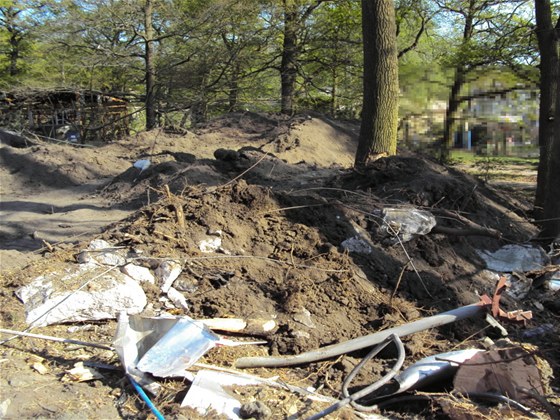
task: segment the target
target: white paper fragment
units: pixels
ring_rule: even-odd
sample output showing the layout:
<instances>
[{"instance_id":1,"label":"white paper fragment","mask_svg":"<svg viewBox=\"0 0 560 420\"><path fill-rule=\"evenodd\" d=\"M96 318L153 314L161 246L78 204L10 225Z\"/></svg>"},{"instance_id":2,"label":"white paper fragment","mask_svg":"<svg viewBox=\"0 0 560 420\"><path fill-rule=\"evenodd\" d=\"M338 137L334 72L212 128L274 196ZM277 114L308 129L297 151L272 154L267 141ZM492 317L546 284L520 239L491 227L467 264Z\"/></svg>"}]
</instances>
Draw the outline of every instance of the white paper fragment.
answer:
<instances>
[{"instance_id":1,"label":"white paper fragment","mask_svg":"<svg viewBox=\"0 0 560 420\"><path fill-rule=\"evenodd\" d=\"M62 382L84 382L103 378L102 374L93 368L91 367L84 366L83 362L77 362L72 369L66 371L66 375L62 378Z\"/></svg>"},{"instance_id":2,"label":"white paper fragment","mask_svg":"<svg viewBox=\"0 0 560 420\"><path fill-rule=\"evenodd\" d=\"M201 252L208 253L220 251L222 248L222 241L221 237L212 237L203 240L199 242L199 248Z\"/></svg>"},{"instance_id":3,"label":"white paper fragment","mask_svg":"<svg viewBox=\"0 0 560 420\"><path fill-rule=\"evenodd\" d=\"M216 410L217 413L225 416L230 419L239 419L239 410L242 403L228 393L223 387L240 386L252 386L264 383L256 378L250 378L217 371L201 370L196 375L195 379L183 401L180 407L189 407L194 409L202 415L206 415L211 410Z\"/></svg>"},{"instance_id":4,"label":"white paper fragment","mask_svg":"<svg viewBox=\"0 0 560 420\"><path fill-rule=\"evenodd\" d=\"M484 250L476 252L485 262L488 269L499 272L524 272L541 269L548 264L548 257L545 252L540 246L524 245L507 245L494 252Z\"/></svg>"},{"instance_id":5,"label":"white paper fragment","mask_svg":"<svg viewBox=\"0 0 560 420\"><path fill-rule=\"evenodd\" d=\"M172 260L168 260L161 263L157 269L155 273L161 286L161 290L166 294L182 271L182 266L177 262Z\"/></svg>"},{"instance_id":6,"label":"white paper fragment","mask_svg":"<svg viewBox=\"0 0 560 420\"><path fill-rule=\"evenodd\" d=\"M11 400L9 399L4 399L0 404L0 418L7 418L8 411L9 407L11 404Z\"/></svg>"},{"instance_id":7,"label":"white paper fragment","mask_svg":"<svg viewBox=\"0 0 560 420\"><path fill-rule=\"evenodd\" d=\"M130 263L122 267L121 271L125 274L137 281L141 283L146 282L153 284L155 284L155 278L150 269Z\"/></svg>"},{"instance_id":8,"label":"white paper fragment","mask_svg":"<svg viewBox=\"0 0 560 420\"><path fill-rule=\"evenodd\" d=\"M66 322L75 322L116 318L117 314L122 311L132 314L140 313L147 304L147 299L143 290L135 280L116 270L103 274L104 270L96 265L88 264L81 264L77 266L73 265L64 272L55 272L37 278L28 285L19 289L16 293L25 305L27 323L36 327ZM84 290L77 290L81 284L98 276Z\"/></svg>"},{"instance_id":9,"label":"white paper fragment","mask_svg":"<svg viewBox=\"0 0 560 420\"><path fill-rule=\"evenodd\" d=\"M40 362L35 362L37 363L33 363L31 366L35 371L42 375L44 375L49 372L49 370L44 364Z\"/></svg>"},{"instance_id":10,"label":"white paper fragment","mask_svg":"<svg viewBox=\"0 0 560 420\"><path fill-rule=\"evenodd\" d=\"M407 208L383 208L382 215L384 223L381 227L381 231L389 238L395 238L395 242L397 242L395 235L399 237L402 242L407 242L419 235L425 235L429 233L436 224L436 219L429 211Z\"/></svg>"},{"instance_id":11,"label":"white paper fragment","mask_svg":"<svg viewBox=\"0 0 560 420\"><path fill-rule=\"evenodd\" d=\"M349 252L352 252L360 254L371 254L372 249L368 242L363 239L358 235L345 240L341 243L341 247Z\"/></svg>"}]
</instances>

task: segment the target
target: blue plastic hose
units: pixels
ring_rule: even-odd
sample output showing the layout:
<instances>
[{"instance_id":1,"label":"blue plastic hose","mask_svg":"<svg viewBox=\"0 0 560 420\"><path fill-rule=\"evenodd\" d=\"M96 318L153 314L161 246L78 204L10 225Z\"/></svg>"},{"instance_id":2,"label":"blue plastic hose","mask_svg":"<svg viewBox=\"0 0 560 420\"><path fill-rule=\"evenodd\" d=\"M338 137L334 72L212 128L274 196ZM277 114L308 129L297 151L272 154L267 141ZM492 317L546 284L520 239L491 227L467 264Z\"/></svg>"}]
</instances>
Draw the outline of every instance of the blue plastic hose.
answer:
<instances>
[{"instance_id":1,"label":"blue plastic hose","mask_svg":"<svg viewBox=\"0 0 560 420\"><path fill-rule=\"evenodd\" d=\"M129 375L127 375L130 381L140 396L143 401L144 401L158 420L165 420L164 416L159 411L138 383Z\"/></svg>"}]
</instances>

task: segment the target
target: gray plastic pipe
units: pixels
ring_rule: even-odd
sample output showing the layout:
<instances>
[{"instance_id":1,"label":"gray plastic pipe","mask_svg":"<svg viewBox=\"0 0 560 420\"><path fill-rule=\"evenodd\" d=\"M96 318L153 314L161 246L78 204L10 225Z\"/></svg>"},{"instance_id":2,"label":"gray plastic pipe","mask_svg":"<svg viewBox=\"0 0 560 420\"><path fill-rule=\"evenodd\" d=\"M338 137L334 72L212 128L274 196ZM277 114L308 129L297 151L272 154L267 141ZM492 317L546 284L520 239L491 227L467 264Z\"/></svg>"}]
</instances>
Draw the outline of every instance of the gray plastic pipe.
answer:
<instances>
[{"instance_id":1,"label":"gray plastic pipe","mask_svg":"<svg viewBox=\"0 0 560 420\"><path fill-rule=\"evenodd\" d=\"M270 357L246 357L237 359L234 367L241 368L270 367L282 367L309 363L335 357L347 353L376 345L382 342L392 334L402 337L428 329L451 323L471 317L485 311L487 305L481 302L465 306L406 324L340 343L331 345L312 351L292 356Z\"/></svg>"}]
</instances>

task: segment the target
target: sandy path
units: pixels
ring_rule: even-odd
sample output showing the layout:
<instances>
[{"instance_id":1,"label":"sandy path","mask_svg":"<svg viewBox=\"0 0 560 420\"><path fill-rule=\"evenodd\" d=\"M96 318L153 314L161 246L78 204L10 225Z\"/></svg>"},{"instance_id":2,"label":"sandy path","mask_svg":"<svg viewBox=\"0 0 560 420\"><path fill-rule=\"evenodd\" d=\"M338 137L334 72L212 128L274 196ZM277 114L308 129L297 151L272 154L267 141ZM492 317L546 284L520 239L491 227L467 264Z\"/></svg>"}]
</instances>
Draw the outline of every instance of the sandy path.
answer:
<instances>
[{"instance_id":1,"label":"sandy path","mask_svg":"<svg viewBox=\"0 0 560 420\"><path fill-rule=\"evenodd\" d=\"M75 187L70 187L62 189L54 189L32 195L4 194L0 200L0 267L4 269L20 266L31 258L28 252L38 250L44 246L43 240L51 244L76 241L83 236L100 232L102 227L126 217L131 212L111 207L105 200L95 195L96 188L105 183L108 179L103 179L95 182Z\"/></svg>"}]
</instances>

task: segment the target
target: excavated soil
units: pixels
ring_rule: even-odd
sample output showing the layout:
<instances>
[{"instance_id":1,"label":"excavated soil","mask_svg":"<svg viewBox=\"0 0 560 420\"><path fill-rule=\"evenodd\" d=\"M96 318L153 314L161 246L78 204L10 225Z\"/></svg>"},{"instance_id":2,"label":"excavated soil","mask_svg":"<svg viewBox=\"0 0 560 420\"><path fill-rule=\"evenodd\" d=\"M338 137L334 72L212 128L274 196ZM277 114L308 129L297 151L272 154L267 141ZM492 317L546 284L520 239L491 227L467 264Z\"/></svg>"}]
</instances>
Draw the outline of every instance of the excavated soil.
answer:
<instances>
[{"instance_id":1,"label":"excavated soil","mask_svg":"<svg viewBox=\"0 0 560 420\"><path fill-rule=\"evenodd\" d=\"M174 285L189 301L189 312L174 308L171 312L199 318L232 317L275 319L278 328L265 336L266 345L213 349L201 361L231 369L237 358L255 355L291 355L354 338L478 301L481 294L493 294L494 280L487 275L477 249L495 250L505 244L529 242L538 232L527 216L530 207L525 195L496 189L465 173L404 151L395 157L377 160L363 174L350 170L355 149L357 124L333 121L317 115L292 118L248 113L227 115L183 136L155 130L111 144L85 148L41 143L21 150L4 144L0 150L2 186L2 288L0 298L2 328L25 330L24 309L13 293L33 278L74 261L74 255L96 237L140 255L137 263L153 269L163 259L175 259L185 268ZM1 413L7 418L148 418L152 416L125 379L114 352L20 337L1 346ZM549 392L558 391L559 358L559 308L555 293L535 287L523 301L503 297L504 310L533 310L534 318L530 325L552 324L550 332L526 340L521 326L507 325L512 342L531 342L543 367L542 374ZM424 356L471 346L480 347L483 337L498 338L498 333L479 318L404 337L408 365ZM249 370L264 377L279 376L283 381L305 388L311 386L334 398L340 398L341 382L365 353L358 351L337 359L290 368ZM441 229L404 243L385 235L379 214L382 208L412 206L433 212ZM457 415L520 418L519 412L468 404L443 396L428 406L410 402L383 414L404 418L453 418ZM264 401L273 411L273 418L308 417L327 406L308 402L294 394L263 388L236 390L243 398ZM115 331L115 320L38 328L32 332L110 344ZM155 402L168 418L194 418L198 415L178 406L188 387L188 382L167 380ZM352 387L370 384L383 376L393 363L394 352L390 348L365 366ZM79 360L95 364L104 377L86 383L64 382L65 372ZM166 310L158 288L145 286L149 301L146 316ZM340 243L359 234L370 246L367 254L344 251ZM222 249L210 254L201 252L198 242L210 236L222 238ZM537 285L554 267L527 274ZM131 166L137 159L151 159L150 167L141 171ZM355 418L349 409L334 413L330 418ZM464 235L465 230L476 228L478 235ZM38 374L36 362L48 368ZM530 409L544 411L537 402Z\"/></svg>"}]
</instances>

